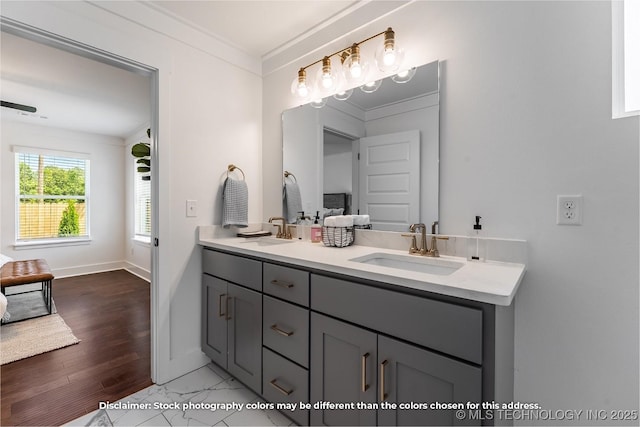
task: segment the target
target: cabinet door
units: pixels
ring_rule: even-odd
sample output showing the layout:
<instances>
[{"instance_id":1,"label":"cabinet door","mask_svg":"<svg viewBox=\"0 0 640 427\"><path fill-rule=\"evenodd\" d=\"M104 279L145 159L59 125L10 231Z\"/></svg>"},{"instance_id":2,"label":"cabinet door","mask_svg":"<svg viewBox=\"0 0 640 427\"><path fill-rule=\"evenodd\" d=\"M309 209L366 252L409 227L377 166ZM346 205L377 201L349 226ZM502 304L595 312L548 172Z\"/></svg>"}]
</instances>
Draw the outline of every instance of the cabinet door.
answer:
<instances>
[{"instance_id":1,"label":"cabinet door","mask_svg":"<svg viewBox=\"0 0 640 427\"><path fill-rule=\"evenodd\" d=\"M379 401L383 400L397 404L414 402L419 403L453 403L482 402L481 368L474 366L383 336L378 336L378 394ZM471 420L467 417L460 421L455 416L456 410L415 410L405 409L401 410L379 409L377 422L381 425L454 425L477 424L478 420ZM464 411L468 415L469 411Z\"/></svg>"},{"instance_id":2,"label":"cabinet door","mask_svg":"<svg viewBox=\"0 0 640 427\"><path fill-rule=\"evenodd\" d=\"M376 373L375 368L376 358L376 334L365 330L312 312L311 321L311 360L310 364L311 402L331 402L335 403L366 402L375 403ZM311 410L311 425L376 425L376 412L372 410Z\"/></svg>"},{"instance_id":3,"label":"cabinet door","mask_svg":"<svg viewBox=\"0 0 640 427\"><path fill-rule=\"evenodd\" d=\"M229 310L227 317L228 327L228 355L227 368L229 372L250 388L261 395L262 363L261 359L262 349L262 297L260 293L232 284L228 282Z\"/></svg>"},{"instance_id":4,"label":"cabinet door","mask_svg":"<svg viewBox=\"0 0 640 427\"><path fill-rule=\"evenodd\" d=\"M202 313L203 319L202 323L201 344L204 353L214 362L224 368L227 368L227 322L226 318L227 314L227 282L203 273L202 294Z\"/></svg>"}]
</instances>

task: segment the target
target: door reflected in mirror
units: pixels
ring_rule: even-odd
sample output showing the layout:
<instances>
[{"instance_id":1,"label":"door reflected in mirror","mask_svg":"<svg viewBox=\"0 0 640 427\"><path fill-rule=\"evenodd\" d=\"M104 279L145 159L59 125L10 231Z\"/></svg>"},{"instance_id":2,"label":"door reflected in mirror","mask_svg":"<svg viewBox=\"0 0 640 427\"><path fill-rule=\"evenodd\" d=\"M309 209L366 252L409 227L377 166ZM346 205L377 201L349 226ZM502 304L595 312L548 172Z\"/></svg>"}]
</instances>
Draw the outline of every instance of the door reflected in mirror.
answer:
<instances>
[{"instance_id":1,"label":"door reflected in mirror","mask_svg":"<svg viewBox=\"0 0 640 427\"><path fill-rule=\"evenodd\" d=\"M330 97L321 109L305 105L285 111L283 115L283 169L295 174L305 215L312 216L319 212L320 217L335 214L370 214L373 230L407 231L410 224L421 222L428 224L438 220L439 164L439 62L435 61L415 69L415 73L408 82L390 77L383 79L378 89L372 93L366 93L357 87L346 101ZM296 218L287 218L292 223Z\"/></svg>"}]
</instances>

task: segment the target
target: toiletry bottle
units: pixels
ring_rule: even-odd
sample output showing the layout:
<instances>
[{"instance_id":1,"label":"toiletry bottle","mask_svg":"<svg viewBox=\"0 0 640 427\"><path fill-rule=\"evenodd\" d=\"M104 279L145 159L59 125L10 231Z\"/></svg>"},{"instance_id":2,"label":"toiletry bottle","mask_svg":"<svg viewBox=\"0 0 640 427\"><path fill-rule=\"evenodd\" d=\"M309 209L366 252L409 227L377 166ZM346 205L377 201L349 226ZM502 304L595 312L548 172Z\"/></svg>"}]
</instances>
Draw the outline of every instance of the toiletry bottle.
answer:
<instances>
[{"instance_id":1,"label":"toiletry bottle","mask_svg":"<svg viewBox=\"0 0 640 427\"><path fill-rule=\"evenodd\" d=\"M317 211L316 214L314 222L311 226L311 242L313 243L317 243L322 241L322 227L320 223L319 225L319 211Z\"/></svg>"},{"instance_id":2,"label":"toiletry bottle","mask_svg":"<svg viewBox=\"0 0 640 427\"><path fill-rule=\"evenodd\" d=\"M481 216L475 216L475 222L467 240L467 259L471 261L485 261L486 257L486 241L482 235L482 226L480 223Z\"/></svg>"}]
</instances>

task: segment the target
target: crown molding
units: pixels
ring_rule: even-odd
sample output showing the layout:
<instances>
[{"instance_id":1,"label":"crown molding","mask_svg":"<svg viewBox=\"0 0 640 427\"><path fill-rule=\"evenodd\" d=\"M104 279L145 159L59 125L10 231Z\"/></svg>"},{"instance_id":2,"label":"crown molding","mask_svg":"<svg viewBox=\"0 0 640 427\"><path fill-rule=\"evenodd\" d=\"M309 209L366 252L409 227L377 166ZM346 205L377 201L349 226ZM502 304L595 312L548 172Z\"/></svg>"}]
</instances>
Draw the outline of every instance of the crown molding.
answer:
<instances>
[{"instance_id":1,"label":"crown molding","mask_svg":"<svg viewBox=\"0 0 640 427\"><path fill-rule=\"evenodd\" d=\"M263 77L275 72L296 62L302 62L305 57L316 54L331 44L347 38L353 33L391 14L416 0L378 1L366 0L359 2L328 20L323 22L296 38L263 56L262 61L262 73Z\"/></svg>"}]
</instances>

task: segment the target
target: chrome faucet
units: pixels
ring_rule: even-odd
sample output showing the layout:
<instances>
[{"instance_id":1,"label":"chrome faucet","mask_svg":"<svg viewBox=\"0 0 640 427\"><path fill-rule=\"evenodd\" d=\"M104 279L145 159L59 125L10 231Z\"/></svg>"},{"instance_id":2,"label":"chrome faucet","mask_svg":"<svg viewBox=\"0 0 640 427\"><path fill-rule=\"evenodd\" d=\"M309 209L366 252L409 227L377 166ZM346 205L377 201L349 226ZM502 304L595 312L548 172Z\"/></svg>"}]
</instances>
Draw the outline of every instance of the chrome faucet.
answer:
<instances>
[{"instance_id":1,"label":"chrome faucet","mask_svg":"<svg viewBox=\"0 0 640 427\"><path fill-rule=\"evenodd\" d=\"M286 223L286 219L283 217L270 217L268 221L269 223L273 223L273 224L273 225L278 227L278 231L276 235L276 238L292 239L292 237L289 229ZM282 226L274 223L272 222L278 220L282 221Z\"/></svg>"},{"instance_id":2,"label":"chrome faucet","mask_svg":"<svg viewBox=\"0 0 640 427\"><path fill-rule=\"evenodd\" d=\"M437 248L437 239L443 240L447 240L450 238L447 236L438 236L436 228L439 224L437 220L432 223L432 227L431 234L432 234L431 241L431 249L424 255L432 257L439 257L439 252Z\"/></svg>"}]
</instances>

